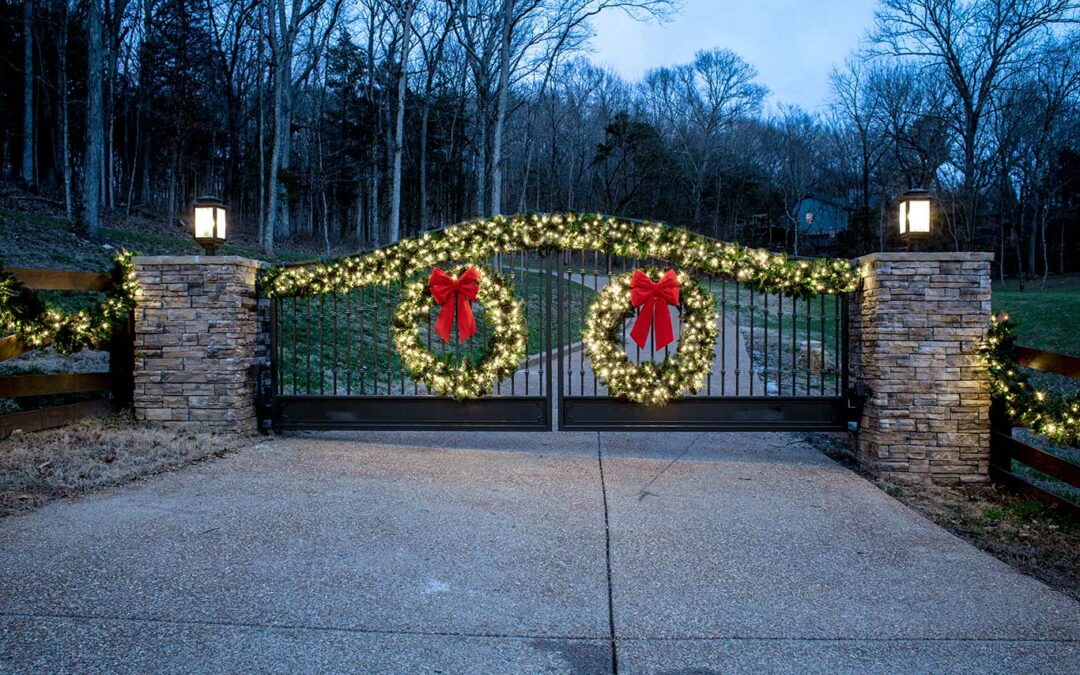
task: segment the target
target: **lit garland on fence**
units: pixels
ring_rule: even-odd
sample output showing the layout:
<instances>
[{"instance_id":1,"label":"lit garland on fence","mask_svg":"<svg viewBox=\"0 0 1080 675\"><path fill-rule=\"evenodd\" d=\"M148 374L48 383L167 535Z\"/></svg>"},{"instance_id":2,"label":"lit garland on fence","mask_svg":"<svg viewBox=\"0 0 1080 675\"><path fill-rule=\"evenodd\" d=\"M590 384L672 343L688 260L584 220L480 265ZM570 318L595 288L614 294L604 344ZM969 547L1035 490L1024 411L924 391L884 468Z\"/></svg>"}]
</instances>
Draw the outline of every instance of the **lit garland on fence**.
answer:
<instances>
[{"instance_id":1,"label":"lit garland on fence","mask_svg":"<svg viewBox=\"0 0 1080 675\"><path fill-rule=\"evenodd\" d=\"M342 293L358 287L383 284L393 280L401 280L450 260L481 261L496 255L531 248L551 250L588 249L618 256L661 259L688 272L735 280L758 292L785 294L801 298L854 291L859 274L848 261L839 259L791 260L787 256L715 240L658 223L630 221L606 216L568 213L503 216L464 223L413 238L364 254L309 266L271 268L263 278L269 296L311 296L329 293Z\"/></svg>"},{"instance_id":2,"label":"lit garland on fence","mask_svg":"<svg viewBox=\"0 0 1080 675\"><path fill-rule=\"evenodd\" d=\"M651 405L662 405L689 392L695 393L703 386L713 364L718 331L715 310L715 300L710 292L704 290L686 273L679 271L677 275L680 285L680 304L682 308L682 319L676 352L659 363L646 361L638 365L630 362L623 344L624 322L636 312L630 301L630 285L633 274L624 274L612 277L591 303L583 338L585 350L591 360L593 369L604 382L612 395L635 402ZM652 279L658 279L662 272L651 269L643 271Z\"/></svg>"},{"instance_id":3,"label":"lit garland on fence","mask_svg":"<svg viewBox=\"0 0 1080 675\"><path fill-rule=\"evenodd\" d=\"M131 260L132 254L125 251L116 256L112 273L115 282L102 303L70 313L49 305L40 299L39 295L21 283L11 274L0 269L0 333L14 336L27 347L39 349L51 346L62 354L71 354L87 347L100 348L105 346L113 333L127 318L134 305L138 286Z\"/></svg>"},{"instance_id":4,"label":"lit garland on fence","mask_svg":"<svg viewBox=\"0 0 1080 675\"><path fill-rule=\"evenodd\" d=\"M1016 356L1016 336L1011 321L1006 317L993 317L991 321L991 327L982 349L984 355L988 362L991 376L991 392L994 397L1004 401L1006 411L1011 421L1018 426L1025 427L1058 443L1080 447L1080 398L1074 396L1066 397L1037 389L1028 382L1028 375L1019 367Z\"/></svg>"},{"instance_id":5,"label":"lit garland on fence","mask_svg":"<svg viewBox=\"0 0 1080 675\"><path fill-rule=\"evenodd\" d=\"M484 355L474 364L467 358L455 364L429 350L423 340L421 326L429 323L434 301L426 281L413 281L405 287L394 318L394 346L415 380L424 384L437 393L461 400L480 397L490 393L498 381L513 376L526 353L528 331L523 312L523 303L514 297L514 287L488 268L480 268L482 279L478 289L477 302L484 311L483 320L488 322L492 329ZM455 277L465 271L466 266L456 271Z\"/></svg>"}]
</instances>

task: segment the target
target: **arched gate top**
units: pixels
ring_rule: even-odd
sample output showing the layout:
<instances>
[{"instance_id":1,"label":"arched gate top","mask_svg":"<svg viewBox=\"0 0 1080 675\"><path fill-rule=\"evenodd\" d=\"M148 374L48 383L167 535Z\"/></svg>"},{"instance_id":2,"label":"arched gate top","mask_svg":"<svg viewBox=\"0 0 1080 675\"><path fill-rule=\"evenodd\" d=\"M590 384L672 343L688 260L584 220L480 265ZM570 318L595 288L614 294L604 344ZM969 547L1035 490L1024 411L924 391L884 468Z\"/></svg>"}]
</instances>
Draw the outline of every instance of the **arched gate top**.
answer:
<instances>
[{"instance_id":1,"label":"arched gate top","mask_svg":"<svg viewBox=\"0 0 1080 675\"><path fill-rule=\"evenodd\" d=\"M276 267L266 271L263 282L269 297L306 296L346 292L357 287L378 285L405 278L449 261L479 261L493 256L527 249L558 250L588 249L619 256L662 259L686 271L735 280L755 290L803 298L851 292L859 280L857 270L847 259L791 259L787 255L715 240L658 222L646 222L596 214L559 214L522 214L470 221L408 239L366 253L301 267Z\"/></svg>"}]
</instances>

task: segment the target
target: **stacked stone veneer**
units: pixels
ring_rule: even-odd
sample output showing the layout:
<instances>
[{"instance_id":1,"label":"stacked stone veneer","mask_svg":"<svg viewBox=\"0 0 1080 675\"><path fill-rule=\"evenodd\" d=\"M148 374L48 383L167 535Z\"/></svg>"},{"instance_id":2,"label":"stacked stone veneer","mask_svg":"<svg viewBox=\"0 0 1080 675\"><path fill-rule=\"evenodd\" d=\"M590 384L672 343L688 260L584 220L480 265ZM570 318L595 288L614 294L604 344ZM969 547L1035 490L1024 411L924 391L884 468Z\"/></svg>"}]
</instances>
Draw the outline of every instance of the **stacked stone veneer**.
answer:
<instances>
[{"instance_id":1,"label":"stacked stone veneer","mask_svg":"<svg viewBox=\"0 0 1080 675\"><path fill-rule=\"evenodd\" d=\"M255 376L253 366L268 355L265 326L257 294L257 275L263 263L236 257L192 256L184 257L136 257L133 261L140 289L135 315L134 407L137 419L168 425L196 424L250 432L256 429Z\"/></svg>"},{"instance_id":2,"label":"stacked stone veneer","mask_svg":"<svg viewBox=\"0 0 1080 675\"><path fill-rule=\"evenodd\" d=\"M989 464L990 402L988 372L977 350L987 330L991 309L990 268L992 253L878 253L858 259L863 280L859 291L852 295L851 320L851 353L852 381L864 383L868 394L859 424L857 456L861 465L872 473L895 481L947 483L987 481Z\"/></svg>"}]
</instances>

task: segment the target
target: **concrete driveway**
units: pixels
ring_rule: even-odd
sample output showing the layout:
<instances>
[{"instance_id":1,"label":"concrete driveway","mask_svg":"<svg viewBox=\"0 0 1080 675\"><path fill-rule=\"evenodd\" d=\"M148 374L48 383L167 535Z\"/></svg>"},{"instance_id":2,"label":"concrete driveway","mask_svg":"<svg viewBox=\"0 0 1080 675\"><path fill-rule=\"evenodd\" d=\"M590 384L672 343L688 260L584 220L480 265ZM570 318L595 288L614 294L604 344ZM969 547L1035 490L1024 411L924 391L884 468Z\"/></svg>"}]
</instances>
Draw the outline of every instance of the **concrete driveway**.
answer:
<instances>
[{"instance_id":1,"label":"concrete driveway","mask_svg":"<svg viewBox=\"0 0 1080 675\"><path fill-rule=\"evenodd\" d=\"M0 522L0 672L414 672L449 673L620 672L1080 672L1080 604L967 545L790 436L778 434L437 434L364 433L291 436L201 465Z\"/></svg>"}]
</instances>

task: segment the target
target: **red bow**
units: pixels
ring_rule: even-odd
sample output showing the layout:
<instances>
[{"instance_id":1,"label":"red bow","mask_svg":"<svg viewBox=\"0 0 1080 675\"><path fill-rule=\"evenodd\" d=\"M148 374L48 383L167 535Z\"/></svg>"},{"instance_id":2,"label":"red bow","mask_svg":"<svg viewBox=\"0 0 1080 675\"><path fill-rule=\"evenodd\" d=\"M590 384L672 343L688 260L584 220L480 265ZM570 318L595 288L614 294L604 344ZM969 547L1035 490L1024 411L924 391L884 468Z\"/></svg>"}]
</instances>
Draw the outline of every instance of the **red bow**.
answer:
<instances>
[{"instance_id":1,"label":"red bow","mask_svg":"<svg viewBox=\"0 0 1080 675\"><path fill-rule=\"evenodd\" d=\"M654 348L661 349L675 340L668 306L679 304L679 290L680 284L673 269L669 269L658 282L653 282L646 274L639 270L634 271L630 285L631 302L634 307L642 307L630 334L639 347L645 347L651 328L654 332Z\"/></svg>"},{"instance_id":2,"label":"red bow","mask_svg":"<svg viewBox=\"0 0 1080 675\"><path fill-rule=\"evenodd\" d=\"M476 324L471 304L477 297L481 274L473 265L456 279L439 268L434 269L429 279L428 284L432 297L441 307L435 326L436 331L444 341L450 341L456 313L459 341L466 340L476 333Z\"/></svg>"}]
</instances>

